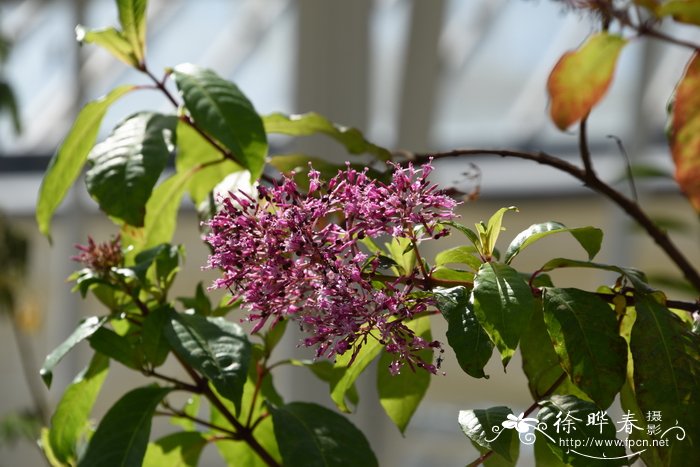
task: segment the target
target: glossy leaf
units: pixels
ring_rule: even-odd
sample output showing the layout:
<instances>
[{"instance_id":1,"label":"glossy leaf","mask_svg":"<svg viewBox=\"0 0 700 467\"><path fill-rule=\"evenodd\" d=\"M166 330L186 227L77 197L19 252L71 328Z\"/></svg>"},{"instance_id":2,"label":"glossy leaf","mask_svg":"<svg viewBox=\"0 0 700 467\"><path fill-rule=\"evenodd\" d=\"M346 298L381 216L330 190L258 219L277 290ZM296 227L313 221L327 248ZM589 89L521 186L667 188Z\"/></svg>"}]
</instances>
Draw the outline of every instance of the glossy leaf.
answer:
<instances>
[{"instance_id":1,"label":"glossy leaf","mask_svg":"<svg viewBox=\"0 0 700 467\"><path fill-rule=\"evenodd\" d=\"M384 148L375 145L367 141L359 130L335 124L319 114L311 112L299 115L286 115L279 113L271 114L263 117L266 132L283 134L293 136L307 136L315 134L324 134L334 139L344 146L349 153L354 154L368 153L383 161L391 160L391 153Z\"/></svg>"},{"instance_id":2,"label":"glossy leaf","mask_svg":"<svg viewBox=\"0 0 700 467\"><path fill-rule=\"evenodd\" d=\"M634 297L637 317L631 332L630 347L634 364L634 389L638 405L642 412L658 411L662 414L664 429L676 423L686 431L687 439L677 440L675 434L666 435L670 441L670 448L659 451L665 465L697 465L700 461L700 422L697 415L700 411L700 337L690 331L688 327L676 316L650 296L638 294Z\"/></svg>"},{"instance_id":3,"label":"glossy leaf","mask_svg":"<svg viewBox=\"0 0 700 467\"><path fill-rule=\"evenodd\" d=\"M84 456L80 460L78 467L109 466L120 466L141 465L146 451L150 434L152 418L157 407L163 399L173 389L160 387L154 385L135 389L122 396L109 410L101 421L90 441Z\"/></svg>"},{"instance_id":4,"label":"glossy leaf","mask_svg":"<svg viewBox=\"0 0 700 467\"><path fill-rule=\"evenodd\" d=\"M199 458L203 449L207 444L207 439L202 433L195 431L179 432L168 435L148 445L142 466L145 467L194 467L198 465Z\"/></svg>"},{"instance_id":5,"label":"glossy leaf","mask_svg":"<svg viewBox=\"0 0 700 467\"><path fill-rule=\"evenodd\" d=\"M242 166L250 171L254 180L258 179L262 173L267 151L267 140L262 121L251 103L235 84L221 78L215 72L189 64L181 64L176 67L173 74L177 88L182 96L187 110L196 123L225 146Z\"/></svg>"},{"instance_id":6,"label":"glossy leaf","mask_svg":"<svg viewBox=\"0 0 700 467\"><path fill-rule=\"evenodd\" d=\"M700 25L700 3L696 0L667 0L655 9L657 16L661 17L670 15L676 21L689 24Z\"/></svg>"},{"instance_id":7,"label":"glossy leaf","mask_svg":"<svg viewBox=\"0 0 700 467\"><path fill-rule=\"evenodd\" d=\"M63 463L74 464L78 456L81 442L84 442L89 426L89 416L108 372L109 359L99 354L95 354L89 365L65 390L51 419L51 426L48 437L49 444L55 457Z\"/></svg>"},{"instance_id":8,"label":"glossy leaf","mask_svg":"<svg viewBox=\"0 0 700 467\"><path fill-rule=\"evenodd\" d=\"M206 200L211 192L227 175L243 170L241 166L223 157L218 151L189 125L181 121L177 125L177 143L178 149L175 161L176 170L180 173L193 172L186 186L189 194L196 206Z\"/></svg>"},{"instance_id":9,"label":"glossy leaf","mask_svg":"<svg viewBox=\"0 0 700 467\"><path fill-rule=\"evenodd\" d=\"M554 258L543 265L538 271L541 272L547 272L562 268L586 268L603 270L615 272L625 279L629 281L634 288L639 291L654 291L647 283L646 277L641 271L631 268L626 268L598 263L562 258Z\"/></svg>"},{"instance_id":10,"label":"glossy leaf","mask_svg":"<svg viewBox=\"0 0 700 467\"><path fill-rule=\"evenodd\" d=\"M434 290L438 308L447 321L448 327L446 335L448 343L455 353L459 365L469 375L476 378L489 378L483 371L493 352L493 344L477 319L469 301L469 291L462 286L446 289L438 288Z\"/></svg>"},{"instance_id":11,"label":"glossy leaf","mask_svg":"<svg viewBox=\"0 0 700 467\"><path fill-rule=\"evenodd\" d=\"M692 57L686 68L683 77L676 87L669 128L669 134L670 144L675 166L675 178L681 189L688 198L695 211L700 213L700 59L700 55L696 52ZM700 20L700 2L695 6Z\"/></svg>"},{"instance_id":12,"label":"glossy leaf","mask_svg":"<svg viewBox=\"0 0 700 467\"><path fill-rule=\"evenodd\" d=\"M125 39L131 44L134 54L137 59L139 64L143 63L145 58L146 34L146 10L147 0L117 0L117 4L120 22Z\"/></svg>"},{"instance_id":13,"label":"glossy leaf","mask_svg":"<svg viewBox=\"0 0 700 467\"><path fill-rule=\"evenodd\" d=\"M271 409L275 435L278 442L284 465L288 467L324 467L328 466L341 467L345 466L349 467L360 466L367 467L378 466L378 462L366 438L356 427L343 416L316 404L297 402Z\"/></svg>"},{"instance_id":14,"label":"glossy leaf","mask_svg":"<svg viewBox=\"0 0 700 467\"><path fill-rule=\"evenodd\" d=\"M105 96L89 103L80 111L69 133L50 162L40 187L36 211L36 218L40 231L50 238L51 220L54 213L80 174L88 155L94 144L103 118L110 105L122 96L136 87L126 84L115 89Z\"/></svg>"},{"instance_id":15,"label":"glossy leaf","mask_svg":"<svg viewBox=\"0 0 700 467\"><path fill-rule=\"evenodd\" d=\"M165 334L173 350L178 356L211 381L214 386L220 394L233 402L238 412L241 408L241 400L251 355L250 345L244 332L241 327L220 317L205 317L198 315L174 314L165 330Z\"/></svg>"},{"instance_id":16,"label":"glossy leaf","mask_svg":"<svg viewBox=\"0 0 700 467\"><path fill-rule=\"evenodd\" d=\"M458 417L458 422L462 430L467 437L484 448L492 450L509 461L515 461L511 455L511 445L513 437L517 437L518 430L513 429L504 429L502 423L509 419L508 415L514 416L510 408L502 406L487 409L467 410L460 410Z\"/></svg>"},{"instance_id":17,"label":"glossy leaf","mask_svg":"<svg viewBox=\"0 0 700 467\"><path fill-rule=\"evenodd\" d=\"M334 367L344 369L341 376L337 381L331 382L331 397L339 409L344 412L349 412L351 411L346 402L347 393L354 387L354 383L360 375L374 359L378 356L382 349L382 347L376 339L369 339L358 352L354 360L352 360L352 349L337 357Z\"/></svg>"},{"instance_id":18,"label":"glossy leaf","mask_svg":"<svg viewBox=\"0 0 700 467\"><path fill-rule=\"evenodd\" d=\"M176 173L156 187L146 205L146 214L143 227L139 228L123 224L121 231L122 246L132 246L131 255L136 252L170 242L174 234L177 221L177 215L191 172Z\"/></svg>"},{"instance_id":19,"label":"glossy leaf","mask_svg":"<svg viewBox=\"0 0 700 467\"><path fill-rule=\"evenodd\" d=\"M107 317L91 317L83 320L71 335L60 345L47 356L40 370L40 374L45 384L50 387L52 380L52 372L54 368L68 352L79 343L93 334L107 321Z\"/></svg>"},{"instance_id":20,"label":"glossy leaf","mask_svg":"<svg viewBox=\"0 0 700 467\"><path fill-rule=\"evenodd\" d=\"M79 25L75 28L76 40L81 43L90 43L102 47L115 57L130 66L134 67L138 67L139 61L131 44L127 39L122 32L112 27L99 30L89 30Z\"/></svg>"},{"instance_id":21,"label":"glossy leaf","mask_svg":"<svg viewBox=\"0 0 700 467\"><path fill-rule=\"evenodd\" d=\"M542 238L550 235L564 232L568 232L575 238L588 254L588 259L592 260L600 249L603 236L602 230L591 227L575 228L571 229L558 222L544 222L546 223L534 224L527 229L518 234L507 249L504 258L504 262L509 265L515 256L531 244Z\"/></svg>"},{"instance_id":22,"label":"glossy leaf","mask_svg":"<svg viewBox=\"0 0 700 467\"><path fill-rule=\"evenodd\" d=\"M96 351L134 370L140 371L143 366L144 357L141 349L136 346L135 339L135 335L123 336L116 333L115 331L102 327L89 337L90 345Z\"/></svg>"},{"instance_id":23,"label":"glossy leaf","mask_svg":"<svg viewBox=\"0 0 700 467\"><path fill-rule=\"evenodd\" d=\"M486 332L499 350L504 367L509 362L517 347L522 331L529 321L534 304L534 299L529 286L517 271L504 264L496 263L484 263L475 277L471 300L476 316Z\"/></svg>"},{"instance_id":24,"label":"glossy leaf","mask_svg":"<svg viewBox=\"0 0 700 467\"><path fill-rule=\"evenodd\" d=\"M551 341L563 367L575 385L585 392L599 407L604 409L610 406L625 380L627 361L627 345L624 339L619 336L617 320L614 310L605 302L592 293L576 289L544 288L543 295L544 319Z\"/></svg>"},{"instance_id":25,"label":"glossy leaf","mask_svg":"<svg viewBox=\"0 0 700 467\"><path fill-rule=\"evenodd\" d=\"M452 227L456 229L462 233L471 241L475 248L476 248L480 251L481 246L481 242L478 235L471 229L456 222L450 221L446 221L441 224L446 225Z\"/></svg>"},{"instance_id":26,"label":"glossy leaf","mask_svg":"<svg viewBox=\"0 0 700 467\"><path fill-rule=\"evenodd\" d=\"M164 330L170 317L169 308L164 306L152 310L147 317L143 320L142 335L142 343L144 356L153 367L159 367L164 363L170 350L170 347L164 333Z\"/></svg>"},{"instance_id":27,"label":"glossy leaf","mask_svg":"<svg viewBox=\"0 0 700 467\"><path fill-rule=\"evenodd\" d=\"M478 254L475 247L469 246L458 246L438 253L435 257L435 265L440 266L453 263L461 264L465 264L475 271L478 271L481 266L482 262L474 253Z\"/></svg>"},{"instance_id":28,"label":"glossy leaf","mask_svg":"<svg viewBox=\"0 0 700 467\"><path fill-rule=\"evenodd\" d=\"M493 254L497 240L502 230L502 219L505 213L509 211L519 212L516 207L511 206L511 207L502 208L492 215L487 224L485 238L482 244L484 248L484 252L489 256Z\"/></svg>"},{"instance_id":29,"label":"glossy leaf","mask_svg":"<svg viewBox=\"0 0 700 467\"><path fill-rule=\"evenodd\" d=\"M541 408L537 415L539 422L544 424L542 429L547 439L547 445L561 461L574 467L605 466L616 466L628 464L629 460L622 445L615 444L616 434L616 427L606 414L600 418L600 424L589 424L589 415L600 413L600 408L591 402L584 401L569 395L562 396L556 395L540 403Z\"/></svg>"},{"instance_id":30,"label":"glossy leaf","mask_svg":"<svg viewBox=\"0 0 700 467\"><path fill-rule=\"evenodd\" d=\"M589 399L589 397L573 384L561 365L557 354L552 343L544 322L542 306L535 306L530 322L522 334L520 346L523 370L528 380L528 386L533 399L538 400L554 394L570 394L582 399ZM563 376L564 380L560 381Z\"/></svg>"},{"instance_id":31,"label":"glossy leaf","mask_svg":"<svg viewBox=\"0 0 700 467\"><path fill-rule=\"evenodd\" d=\"M105 141L95 146L88 158L89 168L86 173L86 183L88 191L99 204L101 209L110 216L120 219L133 226L143 227L146 205L151 195L153 188L165 167L170 154L174 150L176 117L144 112L131 116L117 126Z\"/></svg>"},{"instance_id":32,"label":"glossy leaf","mask_svg":"<svg viewBox=\"0 0 700 467\"><path fill-rule=\"evenodd\" d=\"M428 389L432 376L429 372L419 368L413 370L407 367L403 368L400 373L394 376L387 369L396 357L391 353L383 351L377 367L377 392L382 406L389 417L403 434L411 419ZM425 316L412 321L406 325L419 336L428 342L432 341L429 317ZM433 349L424 349L417 354L426 362L433 362Z\"/></svg>"},{"instance_id":33,"label":"glossy leaf","mask_svg":"<svg viewBox=\"0 0 700 467\"><path fill-rule=\"evenodd\" d=\"M619 54L627 41L620 36L602 32L590 37L579 49L565 53L556 64L549 77L547 84L547 88L550 98L550 114L553 121L558 128L563 131L573 124L585 118L605 94L611 82Z\"/></svg>"}]
</instances>

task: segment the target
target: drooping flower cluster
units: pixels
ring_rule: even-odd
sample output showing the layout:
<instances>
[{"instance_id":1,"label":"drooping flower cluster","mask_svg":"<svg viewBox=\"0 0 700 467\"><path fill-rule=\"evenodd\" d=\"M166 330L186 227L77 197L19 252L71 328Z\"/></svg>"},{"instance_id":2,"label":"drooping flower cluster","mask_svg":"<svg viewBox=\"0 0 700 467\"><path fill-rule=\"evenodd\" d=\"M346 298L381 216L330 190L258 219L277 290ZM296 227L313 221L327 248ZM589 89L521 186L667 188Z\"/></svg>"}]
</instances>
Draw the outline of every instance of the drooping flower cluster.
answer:
<instances>
[{"instance_id":1,"label":"drooping flower cluster","mask_svg":"<svg viewBox=\"0 0 700 467\"><path fill-rule=\"evenodd\" d=\"M383 276L383 282L374 281L380 262L376 256L361 249L361 240L385 235L407 238L415 244L426 238L443 236L447 231L438 229L439 222L453 218L454 200L443 194L426 179L433 167L427 164L420 168L395 166L391 182L384 184L368 177L365 171L358 171L349 167L325 183L317 171L310 169L308 194L302 193L293 179L287 178L273 187L258 186L258 199L244 192L232 193L221 200L222 206L218 214L208 222L211 232L206 239L213 249L207 267L221 269L224 275L215 281L214 287L228 288L236 299L240 298L249 312L248 319L256 323L255 330L259 330L266 322L287 319L296 320L309 335L304 341L305 346L315 346L317 356L334 357L352 349L353 357L366 339L377 339L396 357L389 370L396 374L404 364L436 372L435 366L420 359L417 353L422 349L439 347L440 343L424 341L404 324L433 305L430 299L415 293L414 287L422 280L417 269L395 277Z\"/></svg>"}]
</instances>

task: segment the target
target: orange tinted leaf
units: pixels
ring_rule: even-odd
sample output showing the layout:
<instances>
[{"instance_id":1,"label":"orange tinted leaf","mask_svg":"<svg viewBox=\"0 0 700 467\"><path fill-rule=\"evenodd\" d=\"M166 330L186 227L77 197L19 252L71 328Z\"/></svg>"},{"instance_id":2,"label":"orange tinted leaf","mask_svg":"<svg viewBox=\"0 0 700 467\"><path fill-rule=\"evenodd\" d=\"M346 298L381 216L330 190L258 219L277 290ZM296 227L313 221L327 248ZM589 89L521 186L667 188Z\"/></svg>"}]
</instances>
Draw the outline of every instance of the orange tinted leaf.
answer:
<instances>
[{"instance_id":1,"label":"orange tinted leaf","mask_svg":"<svg viewBox=\"0 0 700 467\"><path fill-rule=\"evenodd\" d=\"M696 212L700 212L700 55L696 52L691 59L680 82L676 88L669 134L671 149L676 169L675 177L682 190L689 199Z\"/></svg>"},{"instance_id":2,"label":"orange tinted leaf","mask_svg":"<svg viewBox=\"0 0 700 467\"><path fill-rule=\"evenodd\" d=\"M612 78L618 55L626 42L621 36L604 33L598 33L590 38L583 46L576 50L565 53L556 64L549 77L547 87L550 98L550 114L553 121L559 129L565 130L571 125L583 119L604 95L608 88Z\"/></svg>"},{"instance_id":3,"label":"orange tinted leaf","mask_svg":"<svg viewBox=\"0 0 700 467\"><path fill-rule=\"evenodd\" d=\"M679 22L700 25L700 0L671 0L665 2L657 8L657 15L661 17L664 16L671 15L673 19Z\"/></svg>"}]
</instances>

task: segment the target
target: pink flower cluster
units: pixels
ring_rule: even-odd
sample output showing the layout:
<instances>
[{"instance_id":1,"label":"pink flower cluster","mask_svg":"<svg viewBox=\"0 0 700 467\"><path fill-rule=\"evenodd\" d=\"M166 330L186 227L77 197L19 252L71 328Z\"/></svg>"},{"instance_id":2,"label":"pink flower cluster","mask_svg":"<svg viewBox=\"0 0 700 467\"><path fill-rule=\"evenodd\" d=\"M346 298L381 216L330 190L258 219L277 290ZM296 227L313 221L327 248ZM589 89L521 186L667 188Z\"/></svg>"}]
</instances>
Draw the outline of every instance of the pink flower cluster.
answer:
<instances>
[{"instance_id":1,"label":"pink flower cluster","mask_svg":"<svg viewBox=\"0 0 700 467\"><path fill-rule=\"evenodd\" d=\"M408 238L416 244L423 239L445 235L447 231L438 228L438 223L453 218L454 200L443 194L426 179L433 167L427 164L419 168L395 166L391 182L386 184L369 178L365 171L357 171L349 167L325 183L317 171L310 169L308 193L302 193L291 177L272 187L258 186L258 200L242 191L223 198L220 212L208 222L211 232L206 239L213 249L207 267L221 269L224 275L216 280L213 287L227 288L249 311L248 319L256 323L255 330L259 330L268 320L294 319L309 336L303 341L306 346L316 346L316 355L332 358L351 350L353 358L367 339L377 339L395 358L390 367L392 373L397 374L404 364L436 372L436 366L419 358L418 353L421 349L441 347L438 342L428 342L416 335L405 323L428 309L433 303L429 297L415 293L416 283L422 282L417 269L396 277L382 275L383 281L377 281L378 257L361 249L362 239L385 235Z\"/></svg>"}]
</instances>

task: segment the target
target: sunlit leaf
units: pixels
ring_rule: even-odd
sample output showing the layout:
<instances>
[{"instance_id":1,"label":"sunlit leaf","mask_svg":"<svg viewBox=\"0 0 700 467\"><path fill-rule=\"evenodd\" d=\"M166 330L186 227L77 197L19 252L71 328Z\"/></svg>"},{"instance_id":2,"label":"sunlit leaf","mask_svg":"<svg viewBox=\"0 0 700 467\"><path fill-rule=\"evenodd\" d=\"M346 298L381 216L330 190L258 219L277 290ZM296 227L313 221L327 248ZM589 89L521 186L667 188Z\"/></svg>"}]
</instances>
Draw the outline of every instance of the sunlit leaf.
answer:
<instances>
[{"instance_id":1,"label":"sunlit leaf","mask_svg":"<svg viewBox=\"0 0 700 467\"><path fill-rule=\"evenodd\" d=\"M339 379L336 381L331 382L331 397L341 411L346 412L351 411L346 401L347 393L354 387L354 383L360 375L367 367L379 354L382 348L376 339L369 339L358 352L353 362L352 359L353 349L347 350L344 354L337 357L334 367L344 369Z\"/></svg>"},{"instance_id":2,"label":"sunlit leaf","mask_svg":"<svg viewBox=\"0 0 700 467\"><path fill-rule=\"evenodd\" d=\"M542 238L556 233L569 232L588 253L589 260L593 259L600 249L603 236L602 230L592 227L572 228L574 229L566 228L563 224L556 222L544 222L546 223L534 224L527 229L518 234L507 249L504 258L505 263L510 264L515 256L531 244Z\"/></svg>"},{"instance_id":3,"label":"sunlit leaf","mask_svg":"<svg viewBox=\"0 0 700 467\"><path fill-rule=\"evenodd\" d=\"M293 136L307 136L319 133L324 134L334 139L344 146L349 153L354 154L368 153L384 161L391 160L391 153L384 148L375 145L367 141L359 130L332 123L320 114L314 113L309 113L297 115L286 115L279 113L275 113L263 117L266 132L283 134Z\"/></svg>"},{"instance_id":4,"label":"sunlit leaf","mask_svg":"<svg viewBox=\"0 0 700 467\"><path fill-rule=\"evenodd\" d=\"M135 67L139 66L139 59L135 53L131 43L127 39L122 32L114 28L109 28L98 30L89 30L80 25L75 27L76 39L81 43L91 43L102 47L115 57L128 65Z\"/></svg>"},{"instance_id":5,"label":"sunlit leaf","mask_svg":"<svg viewBox=\"0 0 700 467\"><path fill-rule=\"evenodd\" d=\"M571 125L586 117L594 106L599 102L606 92L611 82L619 54L627 41L620 36L602 32L592 36L579 49L565 53L556 64L549 77L547 84L547 88L550 98L550 114L553 121L560 130L565 130Z\"/></svg>"},{"instance_id":6,"label":"sunlit leaf","mask_svg":"<svg viewBox=\"0 0 700 467\"><path fill-rule=\"evenodd\" d=\"M115 89L106 96L89 103L81 110L70 131L49 164L40 188L36 211L36 218L40 231L45 235L50 237L50 226L52 216L79 175L94 144L103 118L110 105L122 96L136 87L129 85L125 85Z\"/></svg>"},{"instance_id":7,"label":"sunlit leaf","mask_svg":"<svg viewBox=\"0 0 700 467\"><path fill-rule=\"evenodd\" d=\"M696 52L691 59L686 68L684 75L676 87L669 128L669 135L671 150L675 165L675 178L681 189L688 198L695 211L700 213L700 54ZM700 1L697 7L700 13Z\"/></svg>"},{"instance_id":8,"label":"sunlit leaf","mask_svg":"<svg viewBox=\"0 0 700 467\"><path fill-rule=\"evenodd\" d=\"M477 255L478 254L476 248L472 246L460 246L442 251L435 256L435 265L440 266L453 263L461 264L465 264L475 271L477 271L481 266L482 262Z\"/></svg>"},{"instance_id":9,"label":"sunlit leaf","mask_svg":"<svg viewBox=\"0 0 700 467\"><path fill-rule=\"evenodd\" d=\"M208 442L206 437L202 433L195 431L189 431L170 434L148 445L142 466L145 467L197 467L201 452Z\"/></svg>"},{"instance_id":10,"label":"sunlit leaf","mask_svg":"<svg viewBox=\"0 0 700 467\"><path fill-rule=\"evenodd\" d=\"M124 37L131 44L134 54L137 59L139 64L143 63L145 58L146 38L146 10L147 0L117 0L120 23L122 27Z\"/></svg>"},{"instance_id":11,"label":"sunlit leaf","mask_svg":"<svg viewBox=\"0 0 700 467\"><path fill-rule=\"evenodd\" d=\"M656 8L656 14L660 17L671 15L675 21L696 25L700 25L700 1L696 0L667 0Z\"/></svg>"}]
</instances>

